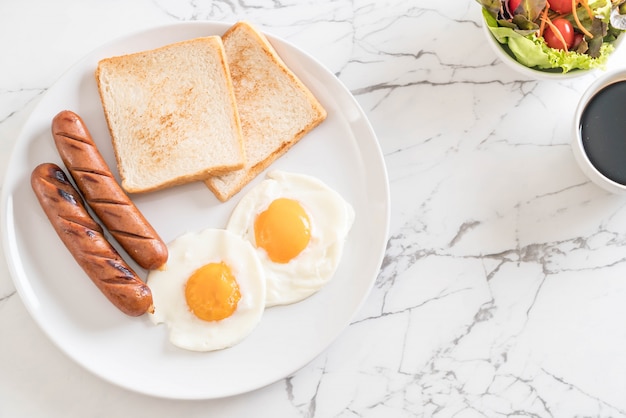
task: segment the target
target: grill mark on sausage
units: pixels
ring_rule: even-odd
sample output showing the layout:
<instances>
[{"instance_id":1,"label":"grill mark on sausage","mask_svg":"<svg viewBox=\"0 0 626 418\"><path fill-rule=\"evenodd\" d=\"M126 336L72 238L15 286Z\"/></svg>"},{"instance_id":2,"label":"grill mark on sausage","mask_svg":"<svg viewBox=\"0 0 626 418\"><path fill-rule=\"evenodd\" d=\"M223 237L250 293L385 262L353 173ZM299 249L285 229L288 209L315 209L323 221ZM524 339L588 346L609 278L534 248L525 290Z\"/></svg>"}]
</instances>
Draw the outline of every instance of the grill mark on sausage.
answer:
<instances>
[{"instance_id":1,"label":"grill mark on sausage","mask_svg":"<svg viewBox=\"0 0 626 418\"><path fill-rule=\"evenodd\" d=\"M134 279L123 276L118 276L116 277L107 278L100 281L110 286L111 285L125 286ZM144 285L138 285L138 287L142 287Z\"/></svg>"},{"instance_id":2,"label":"grill mark on sausage","mask_svg":"<svg viewBox=\"0 0 626 418\"><path fill-rule=\"evenodd\" d=\"M58 217L63 220L72 225L77 225L85 229L85 233L91 237L92 237L97 234L101 234L102 233L100 229L94 228L94 224L85 222L81 222L80 220L61 216Z\"/></svg>"},{"instance_id":3,"label":"grill mark on sausage","mask_svg":"<svg viewBox=\"0 0 626 418\"><path fill-rule=\"evenodd\" d=\"M76 135L73 135L67 132L59 131L55 131L54 134L68 139L71 140L83 143L89 145L91 145L91 141L84 137Z\"/></svg>"},{"instance_id":4,"label":"grill mark on sausage","mask_svg":"<svg viewBox=\"0 0 626 418\"><path fill-rule=\"evenodd\" d=\"M91 174L104 177L113 178L113 177L110 173L103 171L95 170L91 168L87 167L74 167L76 166L72 167L72 171L76 173L80 173ZM86 180L92 181L96 181L97 180L90 179L86 176Z\"/></svg>"},{"instance_id":5,"label":"grill mark on sausage","mask_svg":"<svg viewBox=\"0 0 626 418\"><path fill-rule=\"evenodd\" d=\"M127 231L113 230L109 230L110 233L115 236L123 236L132 239L145 240L147 241L152 240L154 239L150 237L131 233Z\"/></svg>"},{"instance_id":6,"label":"grill mark on sausage","mask_svg":"<svg viewBox=\"0 0 626 418\"><path fill-rule=\"evenodd\" d=\"M58 181L62 183L67 185L71 185L68 178L62 170L50 169L52 173L52 177L56 179ZM48 181L48 183L52 184L52 183Z\"/></svg>"},{"instance_id":7,"label":"grill mark on sausage","mask_svg":"<svg viewBox=\"0 0 626 418\"><path fill-rule=\"evenodd\" d=\"M115 200L103 198L95 198L89 200L89 204L92 205L110 205L119 207L124 206L130 207L130 205L125 202L123 202Z\"/></svg>"},{"instance_id":8,"label":"grill mark on sausage","mask_svg":"<svg viewBox=\"0 0 626 418\"><path fill-rule=\"evenodd\" d=\"M74 205L78 205L78 204L74 196L71 194L61 189L57 189L59 195L65 200L69 202Z\"/></svg>"}]
</instances>

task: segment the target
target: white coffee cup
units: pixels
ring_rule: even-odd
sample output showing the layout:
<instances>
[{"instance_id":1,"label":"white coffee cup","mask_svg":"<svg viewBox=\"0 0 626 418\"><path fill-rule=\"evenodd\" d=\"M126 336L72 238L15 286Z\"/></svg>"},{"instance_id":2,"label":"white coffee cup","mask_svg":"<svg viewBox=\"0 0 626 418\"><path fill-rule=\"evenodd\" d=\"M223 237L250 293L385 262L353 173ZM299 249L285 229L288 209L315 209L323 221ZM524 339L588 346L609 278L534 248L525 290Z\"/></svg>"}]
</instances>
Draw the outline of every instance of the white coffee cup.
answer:
<instances>
[{"instance_id":1,"label":"white coffee cup","mask_svg":"<svg viewBox=\"0 0 626 418\"><path fill-rule=\"evenodd\" d=\"M626 194L626 184L622 184L609 178L600 171L592 162L589 157L585 148L581 131L581 121L585 110L592 99L601 91L605 88L617 82L626 81L626 68L605 73L595 80L587 89L583 94L576 109L573 124L573 133L572 148L576 161L582 170L590 180L607 191L617 194ZM626 154L624 160L626 165ZM626 141L626 134L623 139Z\"/></svg>"}]
</instances>

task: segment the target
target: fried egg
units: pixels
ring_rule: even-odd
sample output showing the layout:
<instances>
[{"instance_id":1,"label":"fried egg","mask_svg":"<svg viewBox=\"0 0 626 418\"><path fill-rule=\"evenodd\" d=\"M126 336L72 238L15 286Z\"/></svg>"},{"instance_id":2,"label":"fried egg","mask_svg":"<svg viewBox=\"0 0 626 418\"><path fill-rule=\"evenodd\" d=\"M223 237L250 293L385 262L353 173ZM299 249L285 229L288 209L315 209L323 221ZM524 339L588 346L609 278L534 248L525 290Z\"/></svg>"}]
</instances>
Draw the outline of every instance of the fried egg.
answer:
<instances>
[{"instance_id":1,"label":"fried egg","mask_svg":"<svg viewBox=\"0 0 626 418\"><path fill-rule=\"evenodd\" d=\"M266 178L244 195L231 214L226 228L246 239L255 247L266 274L266 306L285 305L300 301L317 292L332 278L341 258L345 241L355 217L353 208L335 191L316 178L305 175L275 170L268 173Z\"/></svg>"},{"instance_id":2,"label":"fried egg","mask_svg":"<svg viewBox=\"0 0 626 418\"><path fill-rule=\"evenodd\" d=\"M251 333L260 321L265 308L265 274L255 250L249 242L229 231L209 228L201 231L184 234L168 244L169 258L165 269L152 271L148 274L147 283L152 292L155 311L149 316L154 324L167 324L170 342L180 348L196 351L209 351L227 348L238 343Z\"/></svg>"}]
</instances>

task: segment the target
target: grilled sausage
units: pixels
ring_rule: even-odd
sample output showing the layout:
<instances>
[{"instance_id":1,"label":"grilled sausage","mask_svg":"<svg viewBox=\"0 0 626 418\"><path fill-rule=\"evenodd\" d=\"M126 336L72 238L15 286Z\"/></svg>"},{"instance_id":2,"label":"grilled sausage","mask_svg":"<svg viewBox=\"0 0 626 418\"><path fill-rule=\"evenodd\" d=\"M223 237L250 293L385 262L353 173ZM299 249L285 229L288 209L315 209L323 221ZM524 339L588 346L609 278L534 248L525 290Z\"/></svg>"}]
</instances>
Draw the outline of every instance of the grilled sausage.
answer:
<instances>
[{"instance_id":1,"label":"grilled sausage","mask_svg":"<svg viewBox=\"0 0 626 418\"><path fill-rule=\"evenodd\" d=\"M56 115L52 123L52 131L55 143L62 160L86 201L112 235L130 256L144 269L156 269L164 266L168 257L167 247L154 229L118 184L96 146L83 120L73 112L66 110Z\"/></svg>"},{"instance_id":2,"label":"grilled sausage","mask_svg":"<svg viewBox=\"0 0 626 418\"><path fill-rule=\"evenodd\" d=\"M137 316L153 311L153 301L150 289L125 262L103 234L103 229L90 215L80 194L69 181L63 170L55 164L45 163L36 167L31 174L31 185L46 215L64 244L84 271L107 298L124 313L131 316Z\"/></svg>"}]
</instances>

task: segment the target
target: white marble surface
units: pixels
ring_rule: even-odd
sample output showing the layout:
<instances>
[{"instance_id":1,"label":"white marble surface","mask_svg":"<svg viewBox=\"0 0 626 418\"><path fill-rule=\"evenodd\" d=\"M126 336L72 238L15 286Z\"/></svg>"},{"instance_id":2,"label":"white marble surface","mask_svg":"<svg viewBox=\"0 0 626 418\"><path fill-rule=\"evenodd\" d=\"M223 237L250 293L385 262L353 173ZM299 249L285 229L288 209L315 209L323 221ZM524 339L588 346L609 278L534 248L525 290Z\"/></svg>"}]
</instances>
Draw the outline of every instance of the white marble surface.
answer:
<instances>
[{"instance_id":1,"label":"white marble surface","mask_svg":"<svg viewBox=\"0 0 626 418\"><path fill-rule=\"evenodd\" d=\"M87 0L8 0L0 3L0 164L3 173L14 142L33 108L58 77L83 55L112 38L155 25L187 20L252 21L270 33L289 40L325 64L351 91L366 112L378 136L388 166L392 203L392 216L388 251L373 291L352 323L326 351L296 374L257 391L227 399L194 402L157 399L122 390L85 371L57 349L31 319L11 282L4 259L0 264L0 417L208 417L521 417L626 416L626 198L609 195L588 181L576 165L569 147L572 117L577 101L595 75L564 82L530 80L509 71L486 45L479 25L480 9L474 1L309 1L305 2L174 0L103 1ZM612 58L611 69L625 65L625 49Z\"/></svg>"}]
</instances>

